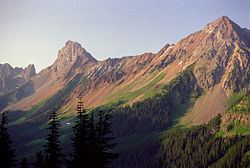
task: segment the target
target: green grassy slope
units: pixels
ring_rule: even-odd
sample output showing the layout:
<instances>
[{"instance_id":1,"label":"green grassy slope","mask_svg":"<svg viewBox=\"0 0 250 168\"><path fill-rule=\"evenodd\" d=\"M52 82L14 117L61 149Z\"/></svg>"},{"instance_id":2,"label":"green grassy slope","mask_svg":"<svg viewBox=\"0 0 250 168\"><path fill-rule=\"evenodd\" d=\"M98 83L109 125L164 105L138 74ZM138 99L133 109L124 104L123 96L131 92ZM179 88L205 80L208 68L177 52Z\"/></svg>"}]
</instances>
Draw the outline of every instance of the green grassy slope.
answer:
<instances>
[{"instance_id":1,"label":"green grassy slope","mask_svg":"<svg viewBox=\"0 0 250 168\"><path fill-rule=\"evenodd\" d=\"M250 97L249 93L236 93L229 98L226 105L227 107L227 112L221 116L223 121L220 127L220 129L217 135L218 136L225 136L244 135L250 135Z\"/></svg>"}]
</instances>

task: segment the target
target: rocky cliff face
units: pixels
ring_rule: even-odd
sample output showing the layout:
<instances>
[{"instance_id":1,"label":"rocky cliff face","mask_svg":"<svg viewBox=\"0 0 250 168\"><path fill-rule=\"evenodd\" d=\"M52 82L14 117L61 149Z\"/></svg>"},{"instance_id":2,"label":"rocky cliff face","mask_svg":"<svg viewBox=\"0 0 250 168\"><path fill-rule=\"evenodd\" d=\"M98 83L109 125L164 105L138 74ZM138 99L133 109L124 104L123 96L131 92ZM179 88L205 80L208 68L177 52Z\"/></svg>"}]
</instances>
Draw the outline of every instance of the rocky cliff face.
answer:
<instances>
[{"instance_id":1,"label":"rocky cliff face","mask_svg":"<svg viewBox=\"0 0 250 168\"><path fill-rule=\"evenodd\" d=\"M148 66L148 63L152 61L154 54L150 53L144 53L144 54L136 56L125 57L121 58L116 58L112 59L110 58L106 60L100 62L94 67L93 68L91 72L88 76L95 83L95 87L97 85L101 85L105 83L113 84L121 80L128 80L131 76L132 78L141 72L144 68Z\"/></svg>"},{"instance_id":2,"label":"rocky cliff face","mask_svg":"<svg viewBox=\"0 0 250 168\"><path fill-rule=\"evenodd\" d=\"M68 41L65 46L60 50L59 50L57 59L56 60L53 64L50 69L54 80L60 77L71 77L76 73L82 71L86 68L87 64L95 65L97 62L97 60L92 57L90 53L89 53L83 48L82 48L80 44L76 42Z\"/></svg>"},{"instance_id":3,"label":"rocky cliff face","mask_svg":"<svg viewBox=\"0 0 250 168\"><path fill-rule=\"evenodd\" d=\"M34 65L29 65L25 68L18 68L20 67L13 68L11 65L7 64L0 64L0 94L5 94L18 88L22 86L32 78L36 73Z\"/></svg>"},{"instance_id":4,"label":"rocky cliff face","mask_svg":"<svg viewBox=\"0 0 250 168\"><path fill-rule=\"evenodd\" d=\"M23 76L27 79L28 79L36 75L36 71L34 65L29 65L25 68L24 68L23 72Z\"/></svg>"}]
</instances>

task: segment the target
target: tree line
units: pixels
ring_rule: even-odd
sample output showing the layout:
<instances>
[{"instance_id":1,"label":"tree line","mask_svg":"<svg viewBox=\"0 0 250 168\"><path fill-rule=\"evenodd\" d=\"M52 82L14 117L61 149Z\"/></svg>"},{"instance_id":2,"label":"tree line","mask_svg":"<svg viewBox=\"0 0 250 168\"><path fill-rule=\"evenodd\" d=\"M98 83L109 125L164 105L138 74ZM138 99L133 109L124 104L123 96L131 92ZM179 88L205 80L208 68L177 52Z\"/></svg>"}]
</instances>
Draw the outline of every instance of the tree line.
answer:
<instances>
[{"instance_id":1,"label":"tree line","mask_svg":"<svg viewBox=\"0 0 250 168\"><path fill-rule=\"evenodd\" d=\"M62 167L75 168L104 168L108 167L109 163L113 160L119 156L112 151L116 144L113 142L115 138L110 135L111 131L112 110L99 110L94 113L94 112L87 113L82 100L80 98L77 105L77 113L75 125L73 127L73 137L71 138L72 144L72 151L70 154L70 158L66 158L66 155L62 151L60 140L60 123L58 117L58 112L54 109L51 110L51 112L48 130L49 132L45 139L46 143L43 150L37 153L34 160L28 162L27 158L23 158L19 164L16 158L14 149L12 149L12 142L8 133L7 127L8 119L7 112L2 113L1 123L0 128L0 167L3 168L18 167L25 168L29 167L44 168L58 168Z\"/></svg>"},{"instance_id":2,"label":"tree line","mask_svg":"<svg viewBox=\"0 0 250 168\"><path fill-rule=\"evenodd\" d=\"M198 126L191 128L180 128L174 129L168 132L163 138L163 140L158 152L158 156L160 163L159 167L163 168L180 167L201 167L236 168L244 168L250 165L249 151L250 151L250 136L243 136L221 137L216 136L216 132L219 130L219 126L221 121L220 116L219 116L206 125Z\"/></svg>"},{"instance_id":3,"label":"tree line","mask_svg":"<svg viewBox=\"0 0 250 168\"><path fill-rule=\"evenodd\" d=\"M250 166L250 136L248 135L242 136L242 135L226 137L220 136L216 133L220 130L221 116L218 116L209 123L204 125L188 127L189 128L177 127L173 128L155 135L155 138L148 139L155 134L148 134L146 139L146 136L141 137L137 136L136 140L142 142L127 147L119 152L119 158L115 160L111 163L114 168L118 167L127 168L125 167L142 168L177 168L181 167L194 168L205 168L209 167L218 168L246 168Z\"/></svg>"}]
</instances>

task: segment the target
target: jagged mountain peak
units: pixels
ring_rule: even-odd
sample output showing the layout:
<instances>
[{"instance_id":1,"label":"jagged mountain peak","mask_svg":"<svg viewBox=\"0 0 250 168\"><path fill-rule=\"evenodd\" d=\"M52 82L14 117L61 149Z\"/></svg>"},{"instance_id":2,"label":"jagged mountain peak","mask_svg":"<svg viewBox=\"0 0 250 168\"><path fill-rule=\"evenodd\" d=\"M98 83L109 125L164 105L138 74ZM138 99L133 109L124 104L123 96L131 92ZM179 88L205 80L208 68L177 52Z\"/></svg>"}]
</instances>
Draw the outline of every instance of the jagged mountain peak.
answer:
<instances>
[{"instance_id":1,"label":"jagged mountain peak","mask_svg":"<svg viewBox=\"0 0 250 168\"><path fill-rule=\"evenodd\" d=\"M58 59L63 58L67 59L65 60L67 61L71 61L78 58L83 58L87 59L91 61L96 61L96 59L82 47L80 43L71 41L70 40L66 42L64 47L63 48L59 50L58 57Z\"/></svg>"},{"instance_id":2,"label":"jagged mountain peak","mask_svg":"<svg viewBox=\"0 0 250 168\"><path fill-rule=\"evenodd\" d=\"M203 28L203 32L213 35L221 36L219 37L222 39L232 39L234 40L239 39L239 35L241 31L241 27L235 23L230 19L226 16L223 16L219 18L208 24Z\"/></svg>"},{"instance_id":3,"label":"jagged mountain peak","mask_svg":"<svg viewBox=\"0 0 250 168\"><path fill-rule=\"evenodd\" d=\"M53 64L47 68L43 70L36 75L34 81L36 89L37 88L39 88L44 85L49 85L49 83L53 83L54 82L56 83L65 82L69 81L72 77L79 73L83 73L84 72L89 71L90 67L98 63L98 61L88 52L82 47L80 43L68 40L65 44L58 52L57 58ZM57 89L59 88L58 86Z\"/></svg>"},{"instance_id":4,"label":"jagged mountain peak","mask_svg":"<svg viewBox=\"0 0 250 168\"><path fill-rule=\"evenodd\" d=\"M220 84L227 93L228 95L234 91L238 91L247 86L249 78L246 74L249 70L249 39L248 30L242 28L227 17L223 16L206 25L203 30L193 33L176 43L175 45L163 48L160 53L158 58L159 62L155 69L164 68L174 62L183 70L194 62L195 64L195 74L200 87L206 90L212 89L215 85Z\"/></svg>"},{"instance_id":5,"label":"jagged mountain peak","mask_svg":"<svg viewBox=\"0 0 250 168\"><path fill-rule=\"evenodd\" d=\"M211 23L216 24L233 24L231 25L235 24L237 23L235 23L227 16L223 16L221 17L220 17L216 19Z\"/></svg>"},{"instance_id":6,"label":"jagged mountain peak","mask_svg":"<svg viewBox=\"0 0 250 168\"><path fill-rule=\"evenodd\" d=\"M87 63L93 64L97 63L97 60L88 52L82 47L80 43L71 41L67 41L65 44L65 46L59 50L58 55L56 60L51 67L52 68L53 76L57 78L60 76L64 76L68 74L71 71L75 71L76 69L83 68Z\"/></svg>"},{"instance_id":7,"label":"jagged mountain peak","mask_svg":"<svg viewBox=\"0 0 250 168\"><path fill-rule=\"evenodd\" d=\"M28 81L30 81L32 77L36 75L36 73L34 65L31 64L24 68L18 67L13 68L10 64L6 63L4 64L0 64L0 94L5 94L14 90L15 90L20 87L25 85Z\"/></svg>"},{"instance_id":8,"label":"jagged mountain peak","mask_svg":"<svg viewBox=\"0 0 250 168\"><path fill-rule=\"evenodd\" d=\"M236 26L234 27L240 27L235 23L230 19L230 18L226 16L221 16L223 17L218 18L215 20L207 24L204 29L213 27L214 28L224 25L224 26L228 26L226 27L222 27L224 28ZM227 31L227 29L223 29L226 31Z\"/></svg>"},{"instance_id":9,"label":"jagged mountain peak","mask_svg":"<svg viewBox=\"0 0 250 168\"><path fill-rule=\"evenodd\" d=\"M77 42L69 40L65 43L65 47L68 46L73 46L73 45L81 47L81 44Z\"/></svg>"},{"instance_id":10,"label":"jagged mountain peak","mask_svg":"<svg viewBox=\"0 0 250 168\"><path fill-rule=\"evenodd\" d=\"M32 77L36 75L36 73L35 66L33 64L29 64L25 69L24 67L23 73L26 78Z\"/></svg>"},{"instance_id":11,"label":"jagged mountain peak","mask_svg":"<svg viewBox=\"0 0 250 168\"><path fill-rule=\"evenodd\" d=\"M6 64L0 64L0 74L1 74L0 76L13 77L18 75L24 77L28 79L29 78L35 75L36 73L36 72L35 68L33 64L29 64L28 66L24 68L20 67L13 67L8 63L4 63Z\"/></svg>"}]
</instances>

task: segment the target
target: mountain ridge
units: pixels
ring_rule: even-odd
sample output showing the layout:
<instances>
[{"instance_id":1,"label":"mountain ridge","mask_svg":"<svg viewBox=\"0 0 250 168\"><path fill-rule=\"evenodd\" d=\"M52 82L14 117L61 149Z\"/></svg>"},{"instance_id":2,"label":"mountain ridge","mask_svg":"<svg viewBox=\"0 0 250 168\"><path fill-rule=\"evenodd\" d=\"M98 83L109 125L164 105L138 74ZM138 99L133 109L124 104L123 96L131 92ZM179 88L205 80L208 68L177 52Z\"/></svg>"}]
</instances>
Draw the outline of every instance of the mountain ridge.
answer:
<instances>
[{"instance_id":1,"label":"mountain ridge","mask_svg":"<svg viewBox=\"0 0 250 168\"><path fill-rule=\"evenodd\" d=\"M79 43L71 41L66 42L65 46L59 51L56 61L50 66L37 74L33 79L34 87L36 91L34 94L14 104L9 105L10 109L28 109L48 97L52 96L62 89L68 82L74 79L78 73L81 77L82 82L79 82L68 96L67 100L62 106L63 113L71 113L76 103L76 98L80 96L85 100L86 107L92 108L109 103L125 100L127 104L131 104L137 101L141 101L149 95L159 92L162 86L167 84L187 68L192 65L194 66L193 70L198 86L203 89L205 94L195 103L193 109L195 115L204 117L193 118L194 123L204 122L204 119L211 119L217 114L224 111L223 102L231 93L249 89L249 61L249 41L244 35L248 36L248 30L242 28L225 16L223 16L208 24L201 30L191 34L172 45L166 44L158 53L145 53L140 55L117 58L110 58L102 61L98 61L87 52ZM143 92L143 88L149 88ZM199 111L205 109L203 113ZM206 113L212 116L207 116Z\"/></svg>"},{"instance_id":2,"label":"mountain ridge","mask_svg":"<svg viewBox=\"0 0 250 168\"><path fill-rule=\"evenodd\" d=\"M36 71L34 66L33 64L29 64L27 67L23 68L17 67L13 68L10 64L6 63L4 64L0 64L0 95L3 94L5 94L16 89L17 88L23 85L36 75Z\"/></svg>"}]
</instances>

